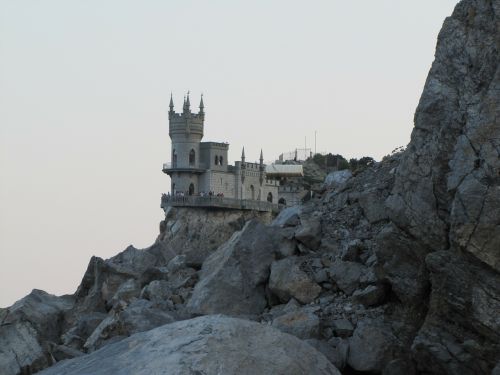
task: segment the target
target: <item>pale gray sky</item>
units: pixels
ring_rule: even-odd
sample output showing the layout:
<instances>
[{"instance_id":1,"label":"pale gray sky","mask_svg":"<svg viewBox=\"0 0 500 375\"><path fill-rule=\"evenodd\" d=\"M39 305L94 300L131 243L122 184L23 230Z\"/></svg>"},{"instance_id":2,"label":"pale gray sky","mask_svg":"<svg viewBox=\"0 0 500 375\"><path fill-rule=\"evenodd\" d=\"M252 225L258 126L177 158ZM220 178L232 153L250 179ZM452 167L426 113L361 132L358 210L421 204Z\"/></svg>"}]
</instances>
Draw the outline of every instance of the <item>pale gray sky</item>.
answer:
<instances>
[{"instance_id":1,"label":"pale gray sky","mask_svg":"<svg viewBox=\"0 0 500 375\"><path fill-rule=\"evenodd\" d=\"M33 0L0 0L0 286L0 306L8 306L35 287L57 294L74 292L92 255L108 258L131 244L143 249L154 241L162 215L159 205L161 193L168 190L169 182L160 167L169 157L167 106L171 90L178 111L186 90L191 90L192 103L197 105L203 91L206 108L205 140L230 142L230 162L239 157L244 144L248 161L257 160L261 147L266 160L273 160L279 154L303 146L305 136L309 147L314 147L314 131L317 131L317 150L343 154L347 157L373 156L378 159L409 140L416 105L433 58L437 35L445 17L450 15L457 0L409 0L215 1Z\"/></svg>"}]
</instances>

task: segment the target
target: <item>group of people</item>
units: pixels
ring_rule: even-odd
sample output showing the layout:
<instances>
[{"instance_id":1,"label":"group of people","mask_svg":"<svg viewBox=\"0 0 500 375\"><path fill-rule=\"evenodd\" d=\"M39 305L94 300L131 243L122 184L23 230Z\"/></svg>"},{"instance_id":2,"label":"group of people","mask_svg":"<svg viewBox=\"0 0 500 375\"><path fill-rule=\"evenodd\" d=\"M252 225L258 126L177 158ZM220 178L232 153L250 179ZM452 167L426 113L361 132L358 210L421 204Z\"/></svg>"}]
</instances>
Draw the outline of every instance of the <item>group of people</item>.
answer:
<instances>
[{"instance_id":1,"label":"group of people","mask_svg":"<svg viewBox=\"0 0 500 375\"><path fill-rule=\"evenodd\" d=\"M170 192L162 194L162 198L165 199L169 200L173 197L178 198L182 198L188 196L190 196L189 192L177 191L176 190L172 196ZM224 193L219 193L215 194L213 191L205 192L204 193L203 191L198 194L192 194L192 196L208 197L211 198L215 196L216 197L222 198L224 197Z\"/></svg>"},{"instance_id":2,"label":"group of people","mask_svg":"<svg viewBox=\"0 0 500 375\"><path fill-rule=\"evenodd\" d=\"M204 197L209 197L211 198L213 196L220 197L224 197L224 195L223 193L219 193L215 194L213 191L205 192L204 193L203 191L199 193L199 196Z\"/></svg>"}]
</instances>

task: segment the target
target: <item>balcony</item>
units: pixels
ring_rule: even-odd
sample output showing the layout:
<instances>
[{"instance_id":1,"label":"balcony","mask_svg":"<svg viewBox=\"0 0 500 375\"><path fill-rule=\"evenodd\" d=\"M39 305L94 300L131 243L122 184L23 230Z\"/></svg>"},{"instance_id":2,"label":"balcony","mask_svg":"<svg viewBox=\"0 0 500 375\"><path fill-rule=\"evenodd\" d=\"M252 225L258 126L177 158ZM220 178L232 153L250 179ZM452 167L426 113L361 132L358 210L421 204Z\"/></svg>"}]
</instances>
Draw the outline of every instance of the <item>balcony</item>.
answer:
<instances>
[{"instance_id":1,"label":"balcony","mask_svg":"<svg viewBox=\"0 0 500 375\"><path fill-rule=\"evenodd\" d=\"M207 197L195 196L174 197L164 194L163 193L161 201L161 207L165 209L170 206L173 207L191 207L214 208L246 210L250 210L264 212L269 212L278 213L284 206L264 201L230 198L212 196Z\"/></svg>"},{"instance_id":2,"label":"balcony","mask_svg":"<svg viewBox=\"0 0 500 375\"><path fill-rule=\"evenodd\" d=\"M162 171L165 173L170 175L171 173L176 172L188 172L193 173L200 174L206 171L206 169L200 168L196 168L192 166L188 166L178 167L176 163L172 163L168 162L170 163L163 163L163 166Z\"/></svg>"}]
</instances>

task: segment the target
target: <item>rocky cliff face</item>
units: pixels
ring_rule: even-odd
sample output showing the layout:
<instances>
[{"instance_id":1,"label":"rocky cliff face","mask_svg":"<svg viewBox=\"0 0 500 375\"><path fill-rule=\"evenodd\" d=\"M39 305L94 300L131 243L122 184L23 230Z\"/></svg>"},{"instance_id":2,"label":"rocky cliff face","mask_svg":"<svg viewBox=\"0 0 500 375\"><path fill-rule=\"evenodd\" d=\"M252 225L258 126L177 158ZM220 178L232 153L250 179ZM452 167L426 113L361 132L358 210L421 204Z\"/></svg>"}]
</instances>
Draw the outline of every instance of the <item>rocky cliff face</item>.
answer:
<instances>
[{"instance_id":1,"label":"rocky cliff face","mask_svg":"<svg viewBox=\"0 0 500 375\"><path fill-rule=\"evenodd\" d=\"M46 373L78 373L91 368L93 373L127 373L146 349L150 366L145 373L153 373L165 364L181 373L186 363L194 364L189 370L210 373L233 373L236 367L243 372L336 374L338 369L345 373L390 374L498 374L500 370L500 56L500 0L463 0L442 26L434 61L416 112L411 142L403 153L392 155L354 176L331 176L321 195L302 206L286 209L269 225L269 217L246 213L178 209L167 213L155 245L143 251L131 247L108 261L93 257L75 296L55 297L37 290L0 314L0 368L7 374L29 373L71 357ZM256 349L248 353L236 352L231 347ZM299 354L301 363L293 360L292 350ZM217 316L222 313L239 319ZM166 337L169 343L158 344Z\"/></svg>"}]
</instances>

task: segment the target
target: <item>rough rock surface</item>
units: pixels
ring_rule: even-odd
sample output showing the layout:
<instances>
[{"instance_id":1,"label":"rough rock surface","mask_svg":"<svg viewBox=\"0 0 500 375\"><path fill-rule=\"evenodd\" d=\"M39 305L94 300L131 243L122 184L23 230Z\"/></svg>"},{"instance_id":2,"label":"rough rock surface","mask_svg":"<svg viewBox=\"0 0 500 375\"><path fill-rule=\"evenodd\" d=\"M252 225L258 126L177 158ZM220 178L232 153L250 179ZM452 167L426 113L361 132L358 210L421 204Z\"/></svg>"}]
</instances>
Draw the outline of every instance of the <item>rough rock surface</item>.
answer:
<instances>
[{"instance_id":1,"label":"rough rock surface","mask_svg":"<svg viewBox=\"0 0 500 375\"><path fill-rule=\"evenodd\" d=\"M441 28L434 61L416 112L411 142L405 150L387 156L340 183L324 184L306 204L283 211L270 227L248 219L269 223L271 216L245 212L190 209L168 210L156 243L145 251L131 247L109 260L93 258L74 297L40 299L39 308L43 313L26 320L17 312L31 309L17 304L0 312L0 367L10 375L37 370L59 360L104 346L87 358L112 348L124 348L130 334L173 320L189 319L194 314L224 313L258 321L304 338L346 373L391 374L434 374L489 375L500 369L500 265L500 66L500 0L462 0ZM185 361L198 364L196 354ZM147 319L148 311L155 315Z\"/></svg>"},{"instance_id":2,"label":"rough rock surface","mask_svg":"<svg viewBox=\"0 0 500 375\"><path fill-rule=\"evenodd\" d=\"M322 354L306 343L292 336L280 332L268 326L244 320L212 315L169 324L131 337L118 343L109 345L89 355L60 363L55 366L40 373L44 375L69 374L77 375L90 374L156 374L160 373L177 374L277 374L332 375L340 373Z\"/></svg>"},{"instance_id":3,"label":"rough rock surface","mask_svg":"<svg viewBox=\"0 0 500 375\"><path fill-rule=\"evenodd\" d=\"M160 226L160 234L157 240L158 243L172 250L177 254L182 254L186 255L188 264L199 267L209 255L230 238L235 231L241 230L247 221L251 219L257 219L264 223L270 223L272 218L270 213L250 211L222 210L214 210L175 208L169 208L165 219Z\"/></svg>"},{"instance_id":4,"label":"rough rock surface","mask_svg":"<svg viewBox=\"0 0 500 375\"><path fill-rule=\"evenodd\" d=\"M6 375L24 373L31 373L48 366L53 362L50 355L51 349L50 343L58 340L62 330L62 323L65 311L69 310L73 305L73 298L69 296L57 297L40 290L33 290L29 295L18 301L11 307L0 312L0 365L1 373Z\"/></svg>"},{"instance_id":5,"label":"rough rock surface","mask_svg":"<svg viewBox=\"0 0 500 375\"><path fill-rule=\"evenodd\" d=\"M271 266L271 271L269 283L269 290L273 293L277 295L282 302L287 302L292 297L303 303L310 303L318 296L321 291L321 287L311 280L307 274L301 270L299 266L300 262L299 258L295 257L289 257L287 258L273 262Z\"/></svg>"}]
</instances>

